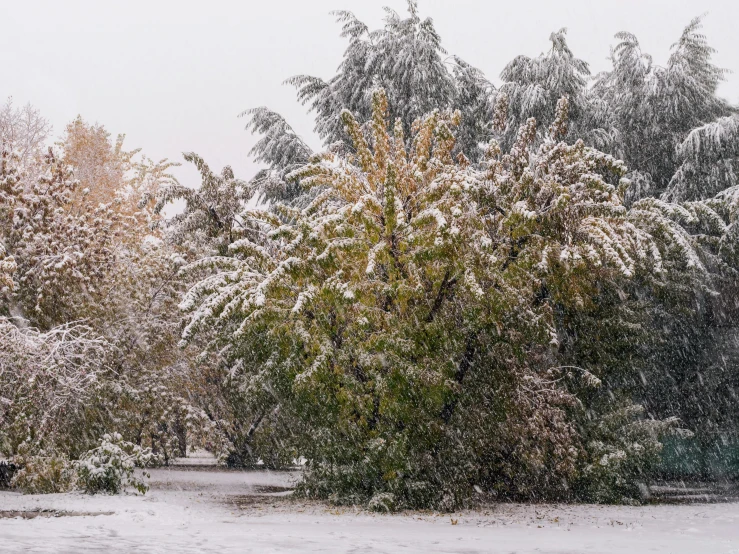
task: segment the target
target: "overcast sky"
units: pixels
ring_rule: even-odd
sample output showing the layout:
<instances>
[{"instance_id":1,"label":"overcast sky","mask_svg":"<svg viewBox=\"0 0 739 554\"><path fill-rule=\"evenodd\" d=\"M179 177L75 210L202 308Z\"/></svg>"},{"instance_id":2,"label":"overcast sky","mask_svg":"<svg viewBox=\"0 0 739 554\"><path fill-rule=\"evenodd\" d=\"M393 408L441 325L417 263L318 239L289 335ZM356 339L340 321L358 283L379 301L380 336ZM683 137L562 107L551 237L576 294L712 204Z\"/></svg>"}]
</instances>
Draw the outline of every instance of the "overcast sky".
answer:
<instances>
[{"instance_id":1,"label":"overcast sky","mask_svg":"<svg viewBox=\"0 0 739 554\"><path fill-rule=\"evenodd\" d=\"M310 74L325 78L333 75L346 44L329 11L348 8L373 28L380 26L385 5L405 14L405 0L258 0L193 2L188 0L126 0L122 2L67 0L0 0L0 99L12 96L17 104L33 103L53 124L56 136L78 113L91 122L103 123L112 134L125 133L128 148L141 147L151 158L181 159L181 151L197 151L216 169L230 163L239 177L250 178L256 169L246 154L256 139L244 130L244 122L236 116L247 108L265 105L281 113L315 149L320 145L312 133L312 118L295 99L294 89L281 83L294 74ZM534 56L548 49L549 33L567 26L569 45L576 55L590 63L593 74L609 68L608 56L614 33L624 30L637 34L644 51L652 55L656 63L665 64L671 47L691 18L707 12L703 30L716 50L715 63L733 71L719 90L722 96L739 104L739 3L735 0L419 0L422 17L431 16L447 50L481 69L495 84L504 65L519 53ZM197 173L183 167L176 172L184 183L197 184Z\"/></svg>"}]
</instances>

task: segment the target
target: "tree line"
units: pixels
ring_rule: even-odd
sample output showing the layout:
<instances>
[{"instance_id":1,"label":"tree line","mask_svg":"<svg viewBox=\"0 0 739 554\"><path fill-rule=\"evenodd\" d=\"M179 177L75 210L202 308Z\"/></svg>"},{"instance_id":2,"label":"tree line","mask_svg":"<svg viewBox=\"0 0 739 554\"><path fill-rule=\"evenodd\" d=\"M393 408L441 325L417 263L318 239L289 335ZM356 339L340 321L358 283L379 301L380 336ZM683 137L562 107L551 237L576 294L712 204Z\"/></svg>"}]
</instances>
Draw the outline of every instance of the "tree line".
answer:
<instances>
[{"instance_id":1,"label":"tree line","mask_svg":"<svg viewBox=\"0 0 739 554\"><path fill-rule=\"evenodd\" d=\"M685 27L664 67L655 65L630 33L618 33L610 71L594 76L567 46L565 29L551 34L551 49L535 58L518 56L502 70L500 87L493 86L482 71L447 53L435 28L410 0L407 17L388 10L383 28L371 30L348 11L335 14L348 45L335 75L327 80L303 75L287 80L315 116L315 131L326 149L314 153L281 115L264 107L246 111L247 129L261 136L250 154L265 167L250 180L239 180L228 166L216 173L195 153L184 154L203 178L196 190L174 180L169 161L155 162L112 141L104 128L76 119L50 148L48 124L35 110L6 105L0 117L3 150L0 174L0 453L17 462L16 486L30 490L90 489L90 452L112 452L101 465L111 473L116 455L129 465L166 462L194 445L209 449L229 465L282 467L306 459L299 494L383 510L424 507L453 509L481 498L549 499L615 502L639 500L640 485L658 476L727 477L739 472L736 388L739 383L739 181L739 113L715 92L723 77L697 19ZM162 210L175 199L185 206L168 219ZM260 208L245 207L257 195Z\"/></svg>"}]
</instances>

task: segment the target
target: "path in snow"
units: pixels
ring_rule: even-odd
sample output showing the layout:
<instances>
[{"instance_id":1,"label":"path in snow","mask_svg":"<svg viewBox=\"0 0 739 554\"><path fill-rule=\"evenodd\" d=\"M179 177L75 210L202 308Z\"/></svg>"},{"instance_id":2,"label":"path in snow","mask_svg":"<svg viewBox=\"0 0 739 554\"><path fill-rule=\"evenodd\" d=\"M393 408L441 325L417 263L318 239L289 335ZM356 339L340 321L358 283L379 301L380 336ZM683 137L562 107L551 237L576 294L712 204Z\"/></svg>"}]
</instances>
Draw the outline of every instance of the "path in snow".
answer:
<instances>
[{"instance_id":1,"label":"path in snow","mask_svg":"<svg viewBox=\"0 0 739 554\"><path fill-rule=\"evenodd\" d=\"M0 517L0 553L21 553L220 553L495 553L604 554L609 553L739 554L739 503L646 506L642 507L606 506L498 505L487 510L440 515L430 514L376 515L352 509L337 509L319 504L294 501L281 492L298 477L295 473L260 471L244 472L176 469L152 470L151 489L145 496L86 496L81 494L27 495L0 491L0 511L7 514L43 510L67 512L74 516L50 517L48 511L32 519ZM87 515L106 512L111 515Z\"/></svg>"}]
</instances>

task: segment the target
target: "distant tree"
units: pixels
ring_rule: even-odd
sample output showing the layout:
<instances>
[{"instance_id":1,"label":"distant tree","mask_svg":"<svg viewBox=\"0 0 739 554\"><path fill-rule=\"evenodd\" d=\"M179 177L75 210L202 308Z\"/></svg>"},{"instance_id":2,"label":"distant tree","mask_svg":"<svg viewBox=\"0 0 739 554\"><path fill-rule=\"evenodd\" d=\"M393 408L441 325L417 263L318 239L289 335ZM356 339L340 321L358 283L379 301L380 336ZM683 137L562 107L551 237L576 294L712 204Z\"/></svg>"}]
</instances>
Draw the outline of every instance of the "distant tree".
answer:
<instances>
[{"instance_id":1,"label":"distant tree","mask_svg":"<svg viewBox=\"0 0 739 554\"><path fill-rule=\"evenodd\" d=\"M79 184L72 198L73 203L78 204L83 196L85 202L90 202L93 206L112 201L120 194L125 173L131 157L135 152L127 153L122 151L123 136L119 137L114 146L110 141L110 134L100 125L89 125L79 116L66 127L65 134L61 142L65 160L74 167L74 175Z\"/></svg>"},{"instance_id":2,"label":"distant tree","mask_svg":"<svg viewBox=\"0 0 739 554\"><path fill-rule=\"evenodd\" d=\"M678 147L676 154L680 165L671 179L667 188L662 196L663 199L674 202L705 200L709 199L723 191L739 184L739 116L724 117L692 130Z\"/></svg>"},{"instance_id":3,"label":"distant tree","mask_svg":"<svg viewBox=\"0 0 739 554\"><path fill-rule=\"evenodd\" d=\"M15 108L10 97L4 105L0 106L0 149L12 152L18 157L21 164L28 165L33 159L43 155L45 144L51 133L52 128L48 121L40 115L39 111L28 104L21 108Z\"/></svg>"},{"instance_id":4,"label":"distant tree","mask_svg":"<svg viewBox=\"0 0 739 554\"><path fill-rule=\"evenodd\" d=\"M315 113L315 131L327 146L339 143L350 150L353 146L345 132L340 117L343 109L350 110L364 120L371 118L370 93L378 86L386 89L391 107L391 118L400 120L407 135L417 120L432 110L458 106L463 113L462 128L458 149L476 161L482 153L478 146L490 138L489 126L492 86L479 71L457 57L448 57L431 19L421 19L416 0L408 0L409 17L404 18L387 7L384 28L371 30L348 11L334 12L342 27L342 36L350 40L336 75L327 80L300 74L286 81L298 88L298 99ZM253 184L268 199L290 200L303 191L298 185L286 183L286 175L297 167L306 163L312 152L279 115L264 107L244 113L252 117L246 128L263 135L251 151L257 160L269 164L270 171L259 173Z\"/></svg>"},{"instance_id":5,"label":"distant tree","mask_svg":"<svg viewBox=\"0 0 739 554\"><path fill-rule=\"evenodd\" d=\"M714 51L708 44L705 36L700 33L701 18L696 18L686 27L677 43L673 45L671 54L665 67L656 66L649 55L643 54L635 36L629 33L620 33L615 36L621 41L612 51L613 70L599 75L594 90L607 104L614 117L620 138L619 148L628 166L647 176L655 184L649 194L653 196L664 191L680 163L676 150L692 129L706 124L731 112L729 105L715 95L725 72L710 61Z\"/></svg>"},{"instance_id":6,"label":"distant tree","mask_svg":"<svg viewBox=\"0 0 739 554\"><path fill-rule=\"evenodd\" d=\"M239 217L250 190L245 182L237 179L229 166L224 167L220 174L214 173L202 158L194 153L185 153L184 157L186 161L194 163L201 175L202 181L198 189L189 188L175 181L169 183L158 190L154 213L160 213L168 203L177 200L185 200L184 210L170 218L167 224L170 238L180 244L184 243L198 250L200 255L226 254L230 245L239 238L244 225Z\"/></svg>"},{"instance_id":7,"label":"distant tree","mask_svg":"<svg viewBox=\"0 0 739 554\"><path fill-rule=\"evenodd\" d=\"M567 98L569 107L568 128L563 138L573 142L580 138L587 144L606 150L613 148L614 133L612 116L606 105L589 90L590 71L587 63L575 57L566 42L566 28L550 35L552 47L547 53L534 58L520 55L508 64L501 73L501 78L504 82L501 89L507 103L507 120L502 133L502 143L507 149L514 143L519 127L532 117L537 121L537 138L542 141L547 132L547 127L555 120L555 107L560 98Z\"/></svg>"}]
</instances>

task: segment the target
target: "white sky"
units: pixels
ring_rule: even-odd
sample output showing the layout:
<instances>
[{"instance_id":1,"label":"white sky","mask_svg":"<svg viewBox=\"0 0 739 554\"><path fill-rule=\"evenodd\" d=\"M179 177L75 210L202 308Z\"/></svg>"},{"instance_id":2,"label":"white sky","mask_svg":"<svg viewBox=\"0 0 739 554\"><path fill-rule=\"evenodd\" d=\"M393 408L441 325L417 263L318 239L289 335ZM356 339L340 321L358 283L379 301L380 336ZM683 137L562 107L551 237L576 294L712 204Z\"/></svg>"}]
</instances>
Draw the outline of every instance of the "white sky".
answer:
<instances>
[{"instance_id":1,"label":"white sky","mask_svg":"<svg viewBox=\"0 0 739 554\"><path fill-rule=\"evenodd\" d=\"M0 0L0 100L12 95L16 104L32 103L52 122L56 136L78 113L91 122L102 123L112 134L127 133L126 147L141 147L149 157L181 160L181 151L197 151L216 170L229 163L241 178L250 178L256 169L246 154L255 140L236 116L247 108L265 105L283 114L313 148L320 147L312 132L312 119L295 99L294 89L281 83L294 74L310 74L325 78L334 74L346 44L329 11L348 8L374 29L380 25L385 4L405 14L405 0L258 0L196 2L189 0L126 0L120 3L103 0ZM569 45L576 55L590 63L593 73L609 68L608 53L616 32L626 30L637 35L644 51L653 55L656 64L666 62L670 48L692 17L708 12L703 27L711 45L717 49L716 64L734 71L720 89L721 96L739 104L739 3L735 0L457 0L419 0L422 17L431 16L447 50L483 70L495 84L504 65L519 53L534 56L549 48L549 33L567 26ZM186 185L198 184L197 172L182 166L176 173Z\"/></svg>"}]
</instances>

